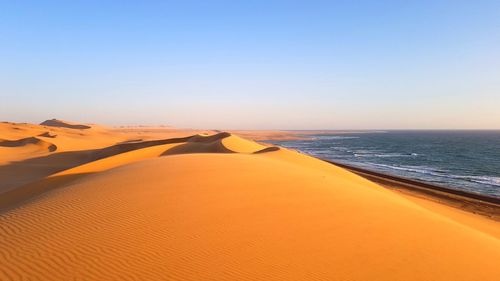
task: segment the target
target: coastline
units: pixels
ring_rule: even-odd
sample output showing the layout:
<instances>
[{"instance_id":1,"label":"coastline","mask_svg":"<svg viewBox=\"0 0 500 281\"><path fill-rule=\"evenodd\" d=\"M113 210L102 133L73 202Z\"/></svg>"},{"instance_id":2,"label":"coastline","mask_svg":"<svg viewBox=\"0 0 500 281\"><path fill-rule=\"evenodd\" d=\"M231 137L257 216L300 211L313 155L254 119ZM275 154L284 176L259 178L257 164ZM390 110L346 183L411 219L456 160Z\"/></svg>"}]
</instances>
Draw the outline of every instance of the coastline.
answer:
<instances>
[{"instance_id":1,"label":"coastline","mask_svg":"<svg viewBox=\"0 0 500 281\"><path fill-rule=\"evenodd\" d=\"M407 130L403 131L389 131L385 133L353 134L345 136L337 135L318 135L312 140L297 141L293 140L289 141L270 140L269 142L305 152L318 157L332 160L362 168L400 177L410 178L415 180L485 195L500 197L500 152L499 148L500 140L500 133L491 131L454 131L444 130L428 131Z\"/></svg>"},{"instance_id":2,"label":"coastline","mask_svg":"<svg viewBox=\"0 0 500 281\"><path fill-rule=\"evenodd\" d=\"M483 216L496 221L500 221L500 198L451 188L410 179L369 170L337 162L329 160L317 158L326 162L348 170L371 181L381 185L389 189L398 191L407 195L418 197Z\"/></svg>"}]
</instances>

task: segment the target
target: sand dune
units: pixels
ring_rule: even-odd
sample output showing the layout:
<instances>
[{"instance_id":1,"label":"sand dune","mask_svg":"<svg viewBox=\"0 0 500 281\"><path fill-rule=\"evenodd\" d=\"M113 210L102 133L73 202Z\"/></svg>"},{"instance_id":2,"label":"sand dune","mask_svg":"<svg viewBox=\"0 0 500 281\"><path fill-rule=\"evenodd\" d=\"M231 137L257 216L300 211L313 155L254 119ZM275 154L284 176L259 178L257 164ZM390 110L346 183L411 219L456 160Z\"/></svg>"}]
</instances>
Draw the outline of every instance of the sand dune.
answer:
<instances>
[{"instance_id":1,"label":"sand dune","mask_svg":"<svg viewBox=\"0 0 500 281\"><path fill-rule=\"evenodd\" d=\"M0 208L7 206L13 202L22 201L26 198L46 191L59 186L67 181L56 180L53 178L64 175L72 175L96 172L126 164L131 162L159 156L190 153L240 153L265 152L265 146L225 133L210 135L197 135L180 138L176 138L148 141L124 142L100 149L70 152L25 160L19 164L12 164L5 167L0 167L0 178L7 178L0 185L0 191L4 192L0 200ZM20 173L20 169L24 170L25 176L21 179L11 177L9 182L8 175L15 173ZM75 180L79 176L73 176L66 179Z\"/></svg>"},{"instance_id":2,"label":"sand dune","mask_svg":"<svg viewBox=\"0 0 500 281\"><path fill-rule=\"evenodd\" d=\"M27 138L15 139L17 140L0 139L0 165L5 162L17 160L38 155L47 154L55 151L59 148L54 144L36 137L25 137Z\"/></svg>"},{"instance_id":3,"label":"sand dune","mask_svg":"<svg viewBox=\"0 0 500 281\"><path fill-rule=\"evenodd\" d=\"M92 149L99 147L108 146L124 140L125 136L120 135L109 129L99 126L83 130L78 130L62 127L55 127L22 123L10 123L4 122L0 124L0 139L12 140L28 138L34 137L52 143L57 146L57 151L71 151L87 149Z\"/></svg>"},{"instance_id":4,"label":"sand dune","mask_svg":"<svg viewBox=\"0 0 500 281\"><path fill-rule=\"evenodd\" d=\"M459 214L472 224L465 224L449 215L454 209L427 208L341 168L290 150L253 142L228 133L207 134L152 140L139 136L138 132L107 132L85 137L101 138L107 135L115 144L86 150L57 152L37 160L39 164L58 163L57 169L46 169L23 184L0 195L0 280L269 280L499 280L500 238L494 232L482 231L482 223L498 231L498 223L470 214ZM53 140L67 138L65 132Z\"/></svg>"},{"instance_id":5,"label":"sand dune","mask_svg":"<svg viewBox=\"0 0 500 281\"><path fill-rule=\"evenodd\" d=\"M74 129L89 129L92 127L91 126L79 124L76 124L65 121L60 120L56 119L49 119L51 120L47 120L39 124L45 126L58 127Z\"/></svg>"},{"instance_id":6,"label":"sand dune","mask_svg":"<svg viewBox=\"0 0 500 281\"><path fill-rule=\"evenodd\" d=\"M27 137L29 138L25 138L17 140L4 140L0 139L0 147L23 147L32 145L37 147L40 149L45 149L51 152L55 151L58 148L54 144L47 142L35 137Z\"/></svg>"}]
</instances>

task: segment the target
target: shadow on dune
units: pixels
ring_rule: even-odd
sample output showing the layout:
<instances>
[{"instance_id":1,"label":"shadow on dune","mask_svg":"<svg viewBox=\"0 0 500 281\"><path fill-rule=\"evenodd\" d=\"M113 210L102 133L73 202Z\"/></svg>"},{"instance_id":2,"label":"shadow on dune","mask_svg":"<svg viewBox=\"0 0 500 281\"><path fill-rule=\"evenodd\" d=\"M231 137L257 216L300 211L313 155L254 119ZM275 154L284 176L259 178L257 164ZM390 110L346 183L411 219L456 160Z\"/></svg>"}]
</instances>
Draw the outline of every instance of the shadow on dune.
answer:
<instances>
[{"instance_id":1,"label":"shadow on dune","mask_svg":"<svg viewBox=\"0 0 500 281\"><path fill-rule=\"evenodd\" d=\"M235 152L227 148L222 144L221 140L232 135L226 132L222 132L211 136L196 135L189 138L186 143L182 144L169 149L160 155L165 156L179 154L206 153L233 153Z\"/></svg>"},{"instance_id":2,"label":"shadow on dune","mask_svg":"<svg viewBox=\"0 0 500 281\"><path fill-rule=\"evenodd\" d=\"M0 197L0 210L4 211L5 210L11 208L15 208L17 204L22 203L26 201L35 196L43 193L57 188L67 184L92 173L82 173L80 174L75 174L59 176L51 177L45 179L41 181L37 181L9 191L2 193Z\"/></svg>"},{"instance_id":3,"label":"shadow on dune","mask_svg":"<svg viewBox=\"0 0 500 281\"><path fill-rule=\"evenodd\" d=\"M196 143L202 142L207 143L211 142L218 141L231 136L231 134L227 132L222 132L212 135L205 136L203 135L196 135L189 137L189 142L198 142Z\"/></svg>"},{"instance_id":4,"label":"shadow on dune","mask_svg":"<svg viewBox=\"0 0 500 281\"><path fill-rule=\"evenodd\" d=\"M17 186L20 186L29 182L40 180L52 174L71 168L93 161L95 157L94 155L98 150L87 150L81 151L61 152L39 157L32 158L20 161L16 161L5 165L0 166L0 192L6 191Z\"/></svg>"},{"instance_id":5,"label":"shadow on dune","mask_svg":"<svg viewBox=\"0 0 500 281\"><path fill-rule=\"evenodd\" d=\"M143 141L143 139L141 138L137 139L132 139L124 141L117 143L118 144L134 143Z\"/></svg>"},{"instance_id":6,"label":"shadow on dune","mask_svg":"<svg viewBox=\"0 0 500 281\"><path fill-rule=\"evenodd\" d=\"M161 154L161 156L165 156L179 154L183 154L206 153L235 153L223 146L223 144L218 141L207 143L190 143L190 142L173 147Z\"/></svg>"},{"instance_id":7,"label":"shadow on dune","mask_svg":"<svg viewBox=\"0 0 500 281\"><path fill-rule=\"evenodd\" d=\"M258 151L257 151L252 154L258 154L263 153L277 151L281 149L278 147L274 147L274 146L272 147L268 147Z\"/></svg>"},{"instance_id":8,"label":"shadow on dune","mask_svg":"<svg viewBox=\"0 0 500 281\"><path fill-rule=\"evenodd\" d=\"M93 153L91 161L94 161L129 151L140 149L153 146L168 144L179 143L187 142L192 136L187 137L166 139L160 140L156 140L139 142L123 143L119 143L115 145L101 149L99 149L94 153Z\"/></svg>"},{"instance_id":9,"label":"shadow on dune","mask_svg":"<svg viewBox=\"0 0 500 281\"><path fill-rule=\"evenodd\" d=\"M51 138L55 138L58 136L54 134L55 135L51 135L50 132L45 132L43 133L38 135L38 136L43 137Z\"/></svg>"}]
</instances>

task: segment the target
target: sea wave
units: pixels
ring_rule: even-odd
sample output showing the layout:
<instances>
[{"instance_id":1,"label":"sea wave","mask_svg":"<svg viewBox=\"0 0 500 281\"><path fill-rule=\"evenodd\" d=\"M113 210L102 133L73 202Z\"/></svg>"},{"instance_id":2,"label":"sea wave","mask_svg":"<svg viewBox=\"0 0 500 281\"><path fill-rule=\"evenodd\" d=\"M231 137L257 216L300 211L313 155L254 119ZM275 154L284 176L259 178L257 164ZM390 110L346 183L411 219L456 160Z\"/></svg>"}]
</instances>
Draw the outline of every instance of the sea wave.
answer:
<instances>
[{"instance_id":1,"label":"sea wave","mask_svg":"<svg viewBox=\"0 0 500 281\"><path fill-rule=\"evenodd\" d=\"M447 176L455 179L459 179L478 183L491 185L496 186L500 186L500 177L486 176L472 176L452 175L447 175Z\"/></svg>"},{"instance_id":2,"label":"sea wave","mask_svg":"<svg viewBox=\"0 0 500 281\"><path fill-rule=\"evenodd\" d=\"M383 164L375 163L364 163L366 164L379 167L386 168L403 171L410 172L425 174L440 176L441 176L445 175L447 171L435 168L433 168L425 166L396 166Z\"/></svg>"},{"instance_id":3,"label":"sea wave","mask_svg":"<svg viewBox=\"0 0 500 281\"><path fill-rule=\"evenodd\" d=\"M336 140L353 139L358 139L361 137L353 136L316 136L311 139L316 140Z\"/></svg>"},{"instance_id":4,"label":"sea wave","mask_svg":"<svg viewBox=\"0 0 500 281\"><path fill-rule=\"evenodd\" d=\"M500 186L500 177L489 176L465 175L458 175L452 174L447 171L440 169L433 168L424 166L395 166L383 164L373 163L363 163L367 166L372 166L408 172L428 175L437 177L441 178L459 180L478 183L482 184L486 184L494 186Z\"/></svg>"},{"instance_id":5,"label":"sea wave","mask_svg":"<svg viewBox=\"0 0 500 281\"><path fill-rule=\"evenodd\" d=\"M415 157L420 156L416 153L354 153L354 156L357 157L375 157L382 158L401 157Z\"/></svg>"}]
</instances>

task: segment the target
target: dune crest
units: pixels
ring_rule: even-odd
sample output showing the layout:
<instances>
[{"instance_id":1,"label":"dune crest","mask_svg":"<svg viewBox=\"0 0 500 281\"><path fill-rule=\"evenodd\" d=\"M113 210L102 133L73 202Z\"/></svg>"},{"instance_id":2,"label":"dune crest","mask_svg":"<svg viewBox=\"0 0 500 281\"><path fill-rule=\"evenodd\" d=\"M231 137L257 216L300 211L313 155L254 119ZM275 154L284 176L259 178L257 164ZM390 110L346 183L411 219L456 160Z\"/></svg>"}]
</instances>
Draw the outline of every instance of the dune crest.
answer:
<instances>
[{"instance_id":1,"label":"dune crest","mask_svg":"<svg viewBox=\"0 0 500 281\"><path fill-rule=\"evenodd\" d=\"M211 135L197 135L190 137L186 143L172 148L165 152L163 155L185 154L190 153L254 153L266 149L267 147L258 143L244 139L226 132L222 132Z\"/></svg>"}]
</instances>

